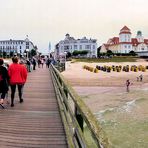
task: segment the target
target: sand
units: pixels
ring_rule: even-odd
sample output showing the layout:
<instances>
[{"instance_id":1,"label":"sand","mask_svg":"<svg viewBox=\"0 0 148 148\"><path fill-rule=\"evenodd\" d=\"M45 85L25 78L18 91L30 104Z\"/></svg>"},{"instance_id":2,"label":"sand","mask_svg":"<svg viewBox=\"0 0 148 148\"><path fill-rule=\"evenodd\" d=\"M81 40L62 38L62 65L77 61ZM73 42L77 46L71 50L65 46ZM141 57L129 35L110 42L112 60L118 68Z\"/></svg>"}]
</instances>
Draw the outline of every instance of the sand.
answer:
<instances>
[{"instance_id":1,"label":"sand","mask_svg":"<svg viewBox=\"0 0 148 148\"><path fill-rule=\"evenodd\" d=\"M93 112L97 112L100 110L104 109L108 106L113 106L111 107L117 106L121 104L121 102L131 101L134 98L132 97L136 98L136 96L130 97L132 96L128 95L137 89L139 90L148 88L148 70L145 71L147 72L140 72L142 71L136 72L131 72L133 71L127 72L122 71L120 72L113 72L113 71L109 73L101 71L97 72L99 73L94 73L86 70L82 68L84 64L85 65L96 67L96 65L102 66L105 65L109 66L114 65L123 65L121 66L128 65L140 65L147 66L148 62L144 61L139 61L141 62L135 62L131 63L127 62L121 63L90 63L78 62L74 63L68 62L66 64L66 71L62 72L62 74L70 83L80 96L82 96L85 102L90 108ZM126 93L126 79L130 79L131 83L130 88L130 93ZM143 76L143 81L141 82L137 82L137 77L142 74Z\"/></svg>"},{"instance_id":2,"label":"sand","mask_svg":"<svg viewBox=\"0 0 148 148\"><path fill-rule=\"evenodd\" d=\"M109 73L101 71L97 73L93 73L82 68L84 64L85 65L96 67L96 65L102 66L105 65L109 66L114 65L120 65L124 66L129 65L140 65L147 66L148 62L141 60L140 61L131 63L127 62L121 63L80 63L74 63L66 62L66 71L62 72L62 74L70 83L86 104L94 114L104 129L110 141L115 148L119 148L132 147L138 148L140 147L147 148L148 142L148 108L148 70L145 72L131 72L133 71L127 72L113 72ZM129 79L131 83L129 92L126 91L126 86L125 84L127 79ZM137 81L137 77L142 74L143 76L143 82Z\"/></svg>"}]
</instances>

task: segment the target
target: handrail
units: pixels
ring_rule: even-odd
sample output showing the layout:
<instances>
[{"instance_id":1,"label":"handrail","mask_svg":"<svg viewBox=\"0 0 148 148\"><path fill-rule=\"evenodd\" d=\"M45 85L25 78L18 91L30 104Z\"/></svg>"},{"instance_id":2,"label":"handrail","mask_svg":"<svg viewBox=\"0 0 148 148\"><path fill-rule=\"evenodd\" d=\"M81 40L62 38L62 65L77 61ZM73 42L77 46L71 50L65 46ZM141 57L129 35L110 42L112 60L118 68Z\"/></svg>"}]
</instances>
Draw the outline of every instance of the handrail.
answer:
<instances>
[{"instance_id":1,"label":"handrail","mask_svg":"<svg viewBox=\"0 0 148 148\"><path fill-rule=\"evenodd\" d=\"M91 112L90 110L85 104L80 97L69 84L68 82L52 64L50 67L50 71L51 73L54 86L58 101L60 109L60 111L64 125L68 140L68 144L70 148L73 147L80 147L85 148L89 147L89 145L84 134L83 130L84 124L83 125L84 121L91 134L91 136L95 143L96 147L101 148L108 148L109 146L108 138L106 137L105 133L97 120Z\"/></svg>"}]
</instances>

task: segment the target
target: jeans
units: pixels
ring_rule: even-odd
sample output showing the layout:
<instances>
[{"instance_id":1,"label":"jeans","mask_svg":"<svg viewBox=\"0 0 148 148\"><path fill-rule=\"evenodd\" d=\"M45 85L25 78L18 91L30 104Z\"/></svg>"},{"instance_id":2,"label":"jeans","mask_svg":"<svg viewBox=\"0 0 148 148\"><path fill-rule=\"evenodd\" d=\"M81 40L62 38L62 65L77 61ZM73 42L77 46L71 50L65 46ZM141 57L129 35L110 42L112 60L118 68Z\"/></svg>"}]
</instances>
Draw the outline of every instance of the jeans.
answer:
<instances>
[{"instance_id":1,"label":"jeans","mask_svg":"<svg viewBox=\"0 0 148 148\"><path fill-rule=\"evenodd\" d=\"M11 85L11 104L15 103L14 102L14 98L16 89L16 85L17 85L18 89L18 91L20 102L22 99L22 97L24 84L14 84L15 85Z\"/></svg>"}]
</instances>

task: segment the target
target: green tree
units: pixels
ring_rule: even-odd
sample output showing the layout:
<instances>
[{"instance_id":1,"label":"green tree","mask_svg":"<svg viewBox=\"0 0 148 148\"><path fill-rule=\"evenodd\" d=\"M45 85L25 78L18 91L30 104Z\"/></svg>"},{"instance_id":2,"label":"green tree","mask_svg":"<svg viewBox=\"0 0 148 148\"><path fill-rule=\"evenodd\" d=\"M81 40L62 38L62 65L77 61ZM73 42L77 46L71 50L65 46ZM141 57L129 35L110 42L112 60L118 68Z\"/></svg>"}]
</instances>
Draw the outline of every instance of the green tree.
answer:
<instances>
[{"instance_id":1,"label":"green tree","mask_svg":"<svg viewBox=\"0 0 148 148\"><path fill-rule=\"evenodd\" d=\"M12 50L10 53L10 57L13 57L14 54Z\"/></svg>"},{"instance_id":2,"label":"green tree","mask_svg":"<svg viewBox=\"0 0 148 148\"><path fill-rule=\"evenodd\" d=\"M100 52L101 48L101 46L97 48L97 57L100 57L101 56Z\"/></svg>"},{"instance_id":3,"label":"green tree","mask_svg":"<svg viewBox=\"0 0 148 148\"><path fill-rule=\"evenodd\" d=\"M129 55L136 56L137 55L133 50L129 52Z\"/></svg>"},{"instance_id":4,"label":"green tree","mask_svg":"<svg viewBox=\"0 0 148 148\"><path fill-rule=\"evenodd\" d=\"M31 56L35 56L37 53L35 49L32 49L30 52Z\"/></svg>"},{"instance_id":5,"label":"green tree","mask_svg":"<svg viewBox=\"0 0 148 148\"><path fill-rule=\"evenodd\" d=\"M78 50L74 50L72 54L74 55L72 56L76 56L80 53L79 52Z\"/></svg>"},{"instance_id":6,"label":"green tree","mask_svg":"<svg viewBox=\"0 0 148 148\"><path fill-rule=\"evenodd\" d=\"M113 52L111 50L107 50L107 56L109 56L113 55Z\"/></svg>"},{"instance_id":7,"label":"green tree","mask_svg":"<svg viewBox=\"0 0 148 148\"><path fill-rule=\"evenodd\" d=\"M7 54L4 50L3 53L3 57L6 58Z\"/></svg>"},{"instance_id":8,"label":"green tree","mask_svg":"<svg viewBox=\"0 0 148 148\"><path fill-rule=\"evenodd\" d=\"M66 53L66 58L69 58L73 55L69 52Z\"/></svg>"}]
</instances>

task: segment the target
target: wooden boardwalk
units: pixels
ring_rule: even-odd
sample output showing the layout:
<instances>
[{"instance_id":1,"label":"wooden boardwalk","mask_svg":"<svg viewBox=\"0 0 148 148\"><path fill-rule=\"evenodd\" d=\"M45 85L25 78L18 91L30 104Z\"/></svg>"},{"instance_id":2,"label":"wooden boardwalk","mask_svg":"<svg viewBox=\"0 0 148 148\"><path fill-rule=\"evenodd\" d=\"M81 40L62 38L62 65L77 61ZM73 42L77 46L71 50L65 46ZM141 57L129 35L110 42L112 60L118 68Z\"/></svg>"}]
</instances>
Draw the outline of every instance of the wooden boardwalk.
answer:
<instances>
[{"instance_id":1,"label":"wooden boardwalk","mask_svg":"<svg viewBox=\"0 0 148 148\"><path fill-rule=\"evenodd\" d=\"M53 86L50 74L48 69L42 68L36 70L28 74L28 79L24 89L24 101L21 105L19 102L18 95L16 92L14 105L13 109L9 104L6 109L0 109L0 148L68 148L67 144L66 137L64 129L58 109L58 106ZM9 97L10 100L10 94Z\"/></svg>"}]
</instances>

